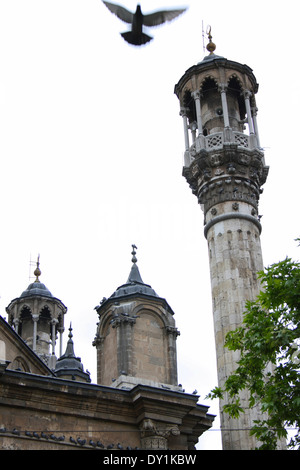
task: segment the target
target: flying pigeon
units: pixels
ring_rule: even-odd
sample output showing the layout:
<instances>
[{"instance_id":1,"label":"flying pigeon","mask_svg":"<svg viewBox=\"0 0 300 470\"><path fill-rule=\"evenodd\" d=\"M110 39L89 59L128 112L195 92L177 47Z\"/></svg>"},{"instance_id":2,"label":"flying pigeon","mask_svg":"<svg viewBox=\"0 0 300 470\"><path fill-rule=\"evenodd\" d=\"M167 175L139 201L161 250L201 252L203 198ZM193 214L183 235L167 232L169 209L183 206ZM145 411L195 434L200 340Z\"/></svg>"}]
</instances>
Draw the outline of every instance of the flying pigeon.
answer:
<instances>
[{"instance_id":1,"label":"flying pigeon","mask_svg":"<svg viewBox=\"0 0 300 470\"><path fill-rule=\"evenodd\" d=\"M152 37L144 33L143 32L143 25L150 27L157 26L174 19L185 11L187 8L179 9L157 11L149 14L143 15L139 3L136 8L136 12L134 13L119 5L110 3L103 0L103 2L110 11L123 21L131 25L131 31L122 33L121 36L129 43L138 46L145 44L153 39Z\"/></svg>"}]
</instances>

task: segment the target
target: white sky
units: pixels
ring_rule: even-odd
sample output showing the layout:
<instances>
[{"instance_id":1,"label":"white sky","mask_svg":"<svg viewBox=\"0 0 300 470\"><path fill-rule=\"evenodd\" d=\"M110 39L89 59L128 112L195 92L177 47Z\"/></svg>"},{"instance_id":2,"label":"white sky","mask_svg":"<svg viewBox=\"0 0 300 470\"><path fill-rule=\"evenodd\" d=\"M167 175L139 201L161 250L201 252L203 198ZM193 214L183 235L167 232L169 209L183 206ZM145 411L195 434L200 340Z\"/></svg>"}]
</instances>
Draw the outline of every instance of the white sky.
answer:
<instances>
[{"instance_id":1,"label":"white sky","mask_svg":"<svg viewBox=\"0 0 300 470\"><path fill-rule=\"evenodd\" d=\"M202 26L211 25L217 54L251 66L260 85L257 97L260 139L270 171L260 205L263 229L261 240L265 265L281 260L287 255L298 260L299 250L294 239L300 235L298 201L300 160L298 143L299 81L298 70L298 23L294 0L267 2L258 1L216 0L212 2L168 0L143 0L143 12L189 5L189 10L175 21L150 31L155 40L141 49L128 45L118 33L129 29L98 0L0 0L0 214L1 219L0 270L0 315L6 316L5 307L30 284L30 259L35 261L40 252L42 275L40 279L67 307L65 345L70 321L73 328L75 351L96 383L96 351L92 344L96 330L97 315L94 308L104 296L109 297L116 288L126 282L131 266L131 243L137 244L138 265L144 282L151 284L158 294L166 299L175 312L176 324L182 335L178 337L178 366L179 382L188 393L198 389L200 403L209 405L211 413L218 414L218 403L204 400L205 395L217 384L207 245L203 233L203 214L181 173L184 147L183 125L174 86L188 68L203 59ZM198 449L220 449L219 420L200 440ZM135 10L136 0L123 0L128 9Z\"/></svg>"}]
</instances>

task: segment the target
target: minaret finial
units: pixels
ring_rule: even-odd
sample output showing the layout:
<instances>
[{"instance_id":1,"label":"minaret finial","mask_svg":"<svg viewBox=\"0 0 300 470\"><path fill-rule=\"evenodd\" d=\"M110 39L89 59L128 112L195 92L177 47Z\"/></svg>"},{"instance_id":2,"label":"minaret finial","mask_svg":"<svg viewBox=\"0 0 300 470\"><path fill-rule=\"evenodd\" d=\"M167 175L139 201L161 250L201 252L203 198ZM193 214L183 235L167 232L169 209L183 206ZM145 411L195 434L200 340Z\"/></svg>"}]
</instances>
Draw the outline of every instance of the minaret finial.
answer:
<instances>
[{"instance_id":1,"label":"minaret finial","mask_svg":"<svg viewBox=\"0 0 300 470\"><path fill-rule=\"evenodd\" d=\"M34 274L36 277L35 283L36 282L40 282L39 279L40 274L41 276L41 271L39 267L40 263L40 255L38 255L37 262L37 266L34 272Z\"/></svg>"},{"instance_id":2,"label":"minaret finial","mask_svg":"<svg viewBox=\"0 0 300 470\"><path fill-rule=\"evenodd\" d=\"M135 250L137 249L136 245L133 244L132 247L133 251L130 253L133 255L132 258L132 262L135 264L137 261L137 259L135 255L136 255L136 251Z\"/></svg>"},{"instance_id":3,"label":"minaret finial","mask_svg":"<svg viewBox=\"0 0 300 470\"><path fill-rule=\"evenodd\" d=\"M206 47L206 48L210 53L211 56L214 52L216 48L216 45L212 42L211 27L212 26L208 26L207 30L207 34L208 36L209 42Z\"/></svg>"}]
</instances>

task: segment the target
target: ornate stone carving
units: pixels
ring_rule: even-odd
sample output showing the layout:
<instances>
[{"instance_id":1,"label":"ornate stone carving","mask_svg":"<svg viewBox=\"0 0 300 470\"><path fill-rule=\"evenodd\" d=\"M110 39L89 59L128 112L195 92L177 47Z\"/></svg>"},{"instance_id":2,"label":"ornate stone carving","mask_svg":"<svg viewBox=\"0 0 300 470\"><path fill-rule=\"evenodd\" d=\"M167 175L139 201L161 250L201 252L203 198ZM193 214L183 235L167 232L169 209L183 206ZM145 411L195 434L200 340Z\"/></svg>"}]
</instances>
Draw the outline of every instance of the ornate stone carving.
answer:
<instances>
[{"instance_id":1,"label":"ornate stone carving","mask_svg":"<svg viewBox=\"0 0 300 470\"><path fill-rule=\"evenodd\" d=\"M149 419L144 419L140 427L142 448L147 450L156 449L166 450L168 447L168 438L172 436L177 436L181 433L177 425L173 425L161 423L157 424L153 420Z\"/></svg>"},{"instance_id":2,"label":"ornate stone carving","mask_svg":"<svg viewBox=\"0 0 300 470\"><path fill-rule=\"evenodd\" d=\"M157 436L151 437L141 438L142 449L147 450L167 450L167 439Z\"/></svg>"},{"instance_id":3,"label":"ornate stone carving","mask_svg":"<svg viewBox=\"0 0 300 470\"><path fill-rule=\"evenodd\" d=\"M110 322L110 323L113 329L121 325L122 324L129 324L134 325L136 322L136 317L129 316L127 313L126 315L121 313L115 315Z\"/></svg>"},{"instance_id":4,"label":"ornate stone carving","mask_svg":"<svg viewBox=\"0 0 300 470\"><path fill-rule=\"evenodd\" d=\"M221 166L223 163L223 157L221 153L217 153L210 156L210 162L212 167Z\"/></svg>"},{"instance_id":5,"label":"ornate stone carving","mask_svg":"<svg viewBox=\"0 0 300 470\"><path fill-rule=\"evenodd\" d=\"M92 344L93 346L100 347L104 342L105 337L103 336L101 336L97 333L95 336L95 337Z\"/></svg>"},{"instance_id":6,"label":"ornate stone carving","mask_svg":"<svg viewBox=\"0 0 300 470\"><path fill-rule=\"evenodd\" d=\"M167 333L167 334L171 334L175 336L175 337L180 336L180 334L179 330L175 327L170 326L166 326L165 329Z\"/></svg>"},{"instance_id":7,"label":"ornate stone carving","mask_svg":"<svg viewBox=\"0 0 300 470\"><path fill-rule=\"evenodd\" d=\"M252 205L255 210L257 210L261 186L265 183L269 169L264 165L263 154L257 149L252 150L241 148L234 144L224 144L223 148L217 151L207 151L202 149L197 154L189 167L183 169L183 174L187 180L194 194L197 196L199 203L203 205L205 214L212 207L216 204L226 201L243 201Z\"/></svg>"}]
</instances>

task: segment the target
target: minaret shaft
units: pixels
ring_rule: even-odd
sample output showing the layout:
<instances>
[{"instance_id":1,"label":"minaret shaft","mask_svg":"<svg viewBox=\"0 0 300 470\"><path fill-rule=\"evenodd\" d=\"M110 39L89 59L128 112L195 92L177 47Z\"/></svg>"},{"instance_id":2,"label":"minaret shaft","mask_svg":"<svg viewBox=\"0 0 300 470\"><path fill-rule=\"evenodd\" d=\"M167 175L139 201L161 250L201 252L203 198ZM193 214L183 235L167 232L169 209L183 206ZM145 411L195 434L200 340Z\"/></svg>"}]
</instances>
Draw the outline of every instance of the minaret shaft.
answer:
<instances>
[{"instance_id":1,"label":"minaret shaft","mask_svg":"<svg viewBox=\"0 0 300 470\"><path fill-rule=\"evenodd\" d=\"M258 294L261 287L256 273L263 268L259 232L257 226L250 221L236 218L227 220L217 223L208 231L207 238L209 254L214 325L218 376L218 384L222 385L235 368L240 355L224 347L227 332L234 330L242 324L246 300L255 298ZM235 450L240 449L253 449L256 445L255 441L249 434L247 430L253 425L253 420L259 418L254 410L248 410L247 393L241 398L241 406L246 407L246 412L237 420L230 420L226 414L221 413L221 421L223 448ZM224 403L220 402L220 410Z\"/></svg>"}]
</instances>

